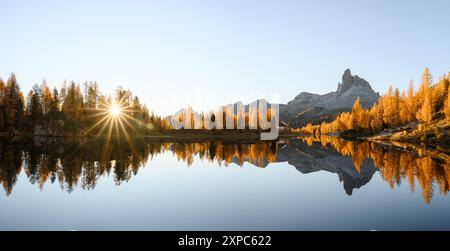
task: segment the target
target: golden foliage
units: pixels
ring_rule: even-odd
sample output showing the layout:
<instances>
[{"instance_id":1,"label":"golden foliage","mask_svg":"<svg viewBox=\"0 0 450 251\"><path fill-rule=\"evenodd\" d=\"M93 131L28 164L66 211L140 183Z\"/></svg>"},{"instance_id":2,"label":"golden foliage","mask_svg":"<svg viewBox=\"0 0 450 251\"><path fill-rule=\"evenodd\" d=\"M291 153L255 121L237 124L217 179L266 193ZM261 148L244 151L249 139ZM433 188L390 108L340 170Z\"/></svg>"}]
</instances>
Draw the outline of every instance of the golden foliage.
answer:
<instances>
[{"instance_id":1,"label":"golden foliage","mask_svg":"<svg viewBox=\"0 0 450 251\"><path fill-rule=\"evenodd\" d=\"M444 112L446 117L447 122L450 123L450 85L447 91L447 98L445 102Z\"/></svg>"},{"instance_id":2,"label":"golden foliage","mask_svg":"<svg viewBox=\"0 0 450 251\"><path fill-rule=\"evenodd\" d=\"M409 84L407 94L403 91L401 95L397 87L394 89L390 86L385 94L369 109L361 108L359 96L355 102L351 112L344 112L338 115L335 120L329 123L323 123L319 125L314 125L310 124L297 130L309 134L327 134L352 130L360 131L365 130L369 130L372 132L378 132L388 127L395 127L407 124L417 120L427 123L431 122L435 113L440 112L444 113L447 118L450 117L449 98L450 74L442 77L436 84L432 85L432 77L427 67L422 74L419 90L415 93L413 80Z\"/></svg>"}]
</instances>

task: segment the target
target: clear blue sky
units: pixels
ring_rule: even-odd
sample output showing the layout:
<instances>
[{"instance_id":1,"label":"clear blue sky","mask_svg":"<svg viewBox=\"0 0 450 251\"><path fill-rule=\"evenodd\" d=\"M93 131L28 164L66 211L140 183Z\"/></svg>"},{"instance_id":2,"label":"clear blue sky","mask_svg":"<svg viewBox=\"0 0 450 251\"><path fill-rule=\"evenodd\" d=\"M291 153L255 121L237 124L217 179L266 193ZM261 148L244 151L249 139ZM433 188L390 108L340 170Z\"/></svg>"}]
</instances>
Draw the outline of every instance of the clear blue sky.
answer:
<instances>
[{"instance_id":1,"label":"clear blue sky","mask_svg":"<svg viewBox=\"0 0 450 251\"><path fill-rule=\"evenodd\" d=\"M384 92L390 84L404 89L410 79L418 80L425 66L429 67L435 78L450 70L450 20L448 16L450 1L279 1L232 1L228 0L178 1L16 1L0 0L0 76L5 80L11 72L15 72L24 91L46 78L51 85L60 85L65 79L78 81L97 80L103 91L110 92L118 83L134 91L153 109L163 114L170 114L190 102L197 109L204 109L208 106L242 99L247 102L255 96L270 98L272 102L287 102L303 91L322 93L334 91L345 68L351 68L352 72L368 80L376 91Z\"/></svg>"}]
</instances>

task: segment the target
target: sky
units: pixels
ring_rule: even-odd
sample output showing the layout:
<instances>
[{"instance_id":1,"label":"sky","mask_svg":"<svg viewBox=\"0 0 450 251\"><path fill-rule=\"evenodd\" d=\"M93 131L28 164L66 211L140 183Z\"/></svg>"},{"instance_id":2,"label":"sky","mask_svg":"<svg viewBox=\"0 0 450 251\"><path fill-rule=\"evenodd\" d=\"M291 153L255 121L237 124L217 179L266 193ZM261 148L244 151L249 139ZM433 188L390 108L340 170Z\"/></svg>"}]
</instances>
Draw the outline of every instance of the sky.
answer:
<instances>
[{"instance_id":1,"label":"sky","mask_svg":"<svg viewBox=\"0 0 450 251\"><path fill-rule=\"evenodd\" d=\"M64 80L80 82L96 80L104 93L112 93L118 84L129 89L153 110L162 115L169 115L188 105L200 111L240 100L247 103L259 98L266 98L271 102L286 103L303 91L324 94L335 90L346 67L368 81L376 91L383 93L390 84L405 90L411 78L418 84L423 68L429 67L435 79L450 71L450 20L448 16L450 1L385 1L381 0L337 1L204 0L200 1L135 1L33 0L0 0L0 77L6 80L11 72L15 73L23 91L28 92L32 85L41 83L44 78L53 86L60 88Z\"/></svg>"}]
</instances>

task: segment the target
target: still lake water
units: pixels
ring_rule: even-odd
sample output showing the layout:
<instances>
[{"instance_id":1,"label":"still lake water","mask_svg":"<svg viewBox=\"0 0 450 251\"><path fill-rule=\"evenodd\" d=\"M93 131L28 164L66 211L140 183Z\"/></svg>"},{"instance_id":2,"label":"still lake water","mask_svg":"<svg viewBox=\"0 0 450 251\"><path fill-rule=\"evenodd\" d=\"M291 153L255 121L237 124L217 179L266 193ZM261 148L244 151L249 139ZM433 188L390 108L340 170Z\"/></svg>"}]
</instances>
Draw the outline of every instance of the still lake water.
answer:
<instances>
[{"instance_id":1,"label":"still lake water","mask_svg":"<svg viewBox=\"0 0 450 251\"><path fill-rule=\"evenodd\" d=\"M433 230L450 230L450 197L446 195L450 189L450 156L442 152L403 146L399 148L365 142L349 142L336 138L323 137L284 140L280 142L249 142L243 143L134 141L132 145L119 142L106 144L102 142L75 144L48 143L45 139L36 139L32 142L12 143L0 141L0 183L3 188L0 192L0 230Z\"/></svg>"}]
</instances>

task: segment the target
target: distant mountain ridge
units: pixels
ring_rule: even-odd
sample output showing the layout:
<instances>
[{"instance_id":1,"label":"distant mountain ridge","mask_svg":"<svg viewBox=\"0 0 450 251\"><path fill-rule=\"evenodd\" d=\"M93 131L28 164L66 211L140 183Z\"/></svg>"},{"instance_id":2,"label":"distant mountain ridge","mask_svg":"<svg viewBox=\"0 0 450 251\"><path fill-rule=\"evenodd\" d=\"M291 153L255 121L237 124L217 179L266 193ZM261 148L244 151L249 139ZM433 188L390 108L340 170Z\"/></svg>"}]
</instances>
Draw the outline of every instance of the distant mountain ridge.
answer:
<instances>
[{"instance_id":1,"label":"distant mountain ridge","mask_svg":"<svg viewBox=\"0 0 450 251\"><path fill-rule=\"evenodd\" d=\"M305 92L303 92L296 96L295 99L289 102L285 105L280 105L280 120L288 123L291 128L298 128L304 126L309 123L316 124L326 121L330 121L339 113L351 110L355 101L359 96L362 107L366 108L370 108L373 104L379 100L379 94L375 92L367 81L356 75L352 75L350 69L346 69L342 77L342 82L338 84L337 91L322 95Z\"/></svg>"}]
</instances>

